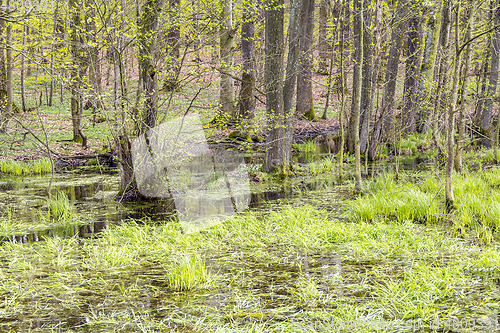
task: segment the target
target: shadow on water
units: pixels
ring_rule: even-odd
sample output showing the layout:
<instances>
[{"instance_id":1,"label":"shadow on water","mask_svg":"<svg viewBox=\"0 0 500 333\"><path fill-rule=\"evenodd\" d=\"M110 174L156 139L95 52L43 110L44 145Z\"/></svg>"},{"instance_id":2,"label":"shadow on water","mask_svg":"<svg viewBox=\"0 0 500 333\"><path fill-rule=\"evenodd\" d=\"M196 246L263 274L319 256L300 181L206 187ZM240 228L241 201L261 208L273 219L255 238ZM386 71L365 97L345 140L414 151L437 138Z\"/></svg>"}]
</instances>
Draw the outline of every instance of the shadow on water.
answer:
<instances>
[{"instance_id":1,"label":"shadow on water","mask_svg":"<svg viewBox=\"0 0 500 333\"><path fill-rule=\"evenodd\" d=\"M132 219L138 220L146 218L151 222L177 220L175 205L172 199L155 200L148 202L124 203L117 202L114 198L119 188L119 176L110 174L90 174L56 173L51 190L53 195L61 191L67 195L75 212L71 221L44 227L32 232L35 221L42 215L47 213L47 185L51 176L41 176L19 177L0 175L0 212L3 216L10 215L12 219L30 225L29 231L24 232L20 230L13 233L0 233L0 240L16 242L35 242L48 237L92 237L97 233L107 229L109 225ZM303 176L290 179L251 184L251 191L249 209L266 209L267 205L274 202L288 202L292 204L295 199L303 203L311 203L318 207L336 211L337 202L346 193L346 187L338 184L335 174L336 170L332 173L315 176ZM432 164L431 160L419 157L410 159L401 159L398 164L391 162L373 162L364 172L364 178L370 178L397 170L427 170ZM319 154L300 154L294 156L294 162L305 167L310 163L320 161L329 155ZM261 164L264 158L262 154L245 155L246 164L251 166ZM349 165L345 169L349 173Z\"/></svg>"}]
</instances>

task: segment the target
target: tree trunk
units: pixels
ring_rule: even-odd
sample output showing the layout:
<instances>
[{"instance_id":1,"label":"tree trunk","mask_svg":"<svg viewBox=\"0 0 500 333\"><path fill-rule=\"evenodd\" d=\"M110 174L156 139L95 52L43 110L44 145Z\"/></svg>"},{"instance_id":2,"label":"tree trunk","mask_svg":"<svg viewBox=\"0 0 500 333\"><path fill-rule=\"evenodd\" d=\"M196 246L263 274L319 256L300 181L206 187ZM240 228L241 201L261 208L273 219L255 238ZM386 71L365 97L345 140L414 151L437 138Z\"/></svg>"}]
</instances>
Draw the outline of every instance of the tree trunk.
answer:
<instances>
[{"instance_id":1,"label":"tree trunk","mask_svg":"<svg viewBox=\"0 0 500 333\"><path fill-rule=\"evenodd\" d=\"M0 133L5 132L6 130L6 121L7 117L6 113L7 101L7 88L6 65L6 61L5 48L0 47ZM0 18L0 44L5 44L6 39L5 36L5 29L6 25L5 20Z\"/></svg>"},{"instance_id":2,"label":"tree trunk","mask_svg":"<svg viewBox=\"0 0 500 333\"><path fill-rule=\"evenodd\" d=\"M344 63L343 61L344 57L344 29L345 29L343 16L341 15L339 18L339 24L338 37L340 45L339 46L339 55L340 77L340 102L339 119L340 133L341 137L339 151L339 164L338 171L339 181L343 182L344 178L343 171L343 156L345 143L344 122L343 117L344 119L345 96ZM341 0L342 6L344 8L344 0Z\"/></svg>"},{"instance_id":3,"label":"tree trunk","mask_svg":"<svg viewBox=\"0 0 500 333\"><path fill-rule=\"evenodd\" d=\"M318 45L319 49L318 66L318 73L323 75L327 75L329 73L327 64L328 52L327 30L328 16L329 0L321 0L320 4L319 15L319 34Z\"/></svg>"},{"instance_id":4,"label":"tree trunk","mask_svg":"<svg viewBox=\"0 0 500 333\"><path fill-rule=\"evenodd\" d=\"M7 76L6 74L7 79L6 83L7 97L6 113L9 118L12 114L13 94L13 72L12 43L12 23L8 21L6 32L6 66Z\"/></svg>"},{"instance_id":5,"label":"tree trunk","mask_svg":"<svg viewBox=\"0 0 500 333\"><path fill-rule=\"evenodd\" d=\"M496 94L499 72L500 48L500 28L495 28L491 36L491 64L488 88L483 108L481 119L481 131L483 135L487 137L482 139L483 146L490 147L490 139L491 137L490 124L492 116L493 100ZM500 24L500 12L498 8L500 1L496 1L495 7L493 10L494 26L498 27Z\"/></svg>"},{"instance_id":6,"label":"tree trunk","mask_svg":"<svg viewBox=\"0 0 500 333\"><path fill-rule=\"evenodd\" d=\"M180 56L180 28L179 15L181 8L181 4L180 0L169 0L169 22L170 28L168 29L166 41L167 48L166 49L166 78L162 90L165 91L172 91L178 89L180 68L179 60Z\"/></svg>"},{"instance_id":7,"label":"tree trunk","mask_svg":"<svg viewBox=\"0 0 500 333\"><path fill-rule=\"evenodd\" d=\"M375 42L373 32L371 28L371 19L373 15L373 11L369 10L370 6L370 0L365 0L364 6L363 39L363 48L364 46L363 55L362 84L361 97L360 120L360 133L359 137L360 143L360 150L363 154L366 151L368 143L368 134L370 125L372 109L372 105L371 96L372 98L373 71L375 70L373 60L373 54Z\"/></svg>"},{"instance_id":8,"label":"tree trunk","mask_svg":"<svg viewBox=\"0 0 500 333\"><path fill-rule=\"evenodd\" d=\"M402 39L405 21L404 19L407 8L406 7L406 0L399 0L397 6L395 17L395 26L393 29L391 36L391 44L385 78L385 87L383 96L381 113L374 130L370 144L370 156L374 159L377 155L379 143L387 140L394 139L395 131L393 119L394 115L394 98L397 79L398 69Z\"/></svg>"},{"instance_id":9,"label":"tree trunk","mask_svg":"<svg viewBox=\"0 0 500 333\"><path fill-rule=\"evenodd\" d=\"M137 135L141 135L151 128L155 126L157 114L157 86L156 63L155 59L157 43L158 25L158 19L164 4L164 0L147 0L139 23L139 72L141 85L139 91L139 95L144 97L144 102L142 114L136 126ZM120 192L124 192L137 189L133 169L131 154L131 144L129 136L124 130L118 137L118 141L119 145L118 149L120 162L121 176ZM121 78L124 70L120 70Z\"/></svg>"},{"instance_id":10,"label":"tree trunk","mask_svg":"<svg viewBox=\"0 0 500 333\"><path fill-rule=\"evenodd\" d=\"M254 93L256 78L254 44L254 25L255 27L254 18L255 9L253 3L248 3L243 10L243 21L241 29L242 59L242 78L239 102L239 119L250 119L254 117L255 103Z\"/></svg>"},{"instance_id":11,"label":"tree trunk","mask_svg":"<svg viewBox=\"0 0 500 333\"><path fill-rule=\"evenodd\" d=\"M72 42L71 51L72 64L71 69L71 110L73 130L73 141L81 144L86 148L87 140L81 129L81 125L82 111L80 90L81 86L82 63L81 58L81 46L83 43L83 36L81 36L80 17L81 4L76 0L69 0L69 5L72 15L71 23L72 27L71 38Z\"/></svg>"},{"instance_id":12,"label":"tree trunk","mask_svg":"<svg viewBox=\"0 0 500 333\"><path fill-rule=\"evenodd\" d=\"M429 84L428 75L429 69L432 73L435 62L431 62L431 52L433 48L435 25L435 9L434 5L431 9L431 13L428 20L427 27L427 34L424 49L424 55L423 57L418 80L418 92L415 104L416 112L416 129L421 133L426 132L428 125L428 118L430 113L429 96Z\"/></svg>"},{"instance_id":13,"label":"tree trunk","mask_svg":"<svg viewBox=\"0 0 500 333\"><path fill-rule=\"evenodd\" d=\"M362 100L361 96L362 84L362 70L364 46L364 39L363 0L357 0L359 7L358 19L359 21L359 32L358 41L359 39L358 53L356 65L357 69L357 75L356 80L357 84L355 88L356 92L354 111L353 118L354 116L354 124L353 129L354 133L355 163L355 192L360 193L362 189L361 186L361 165L360 152L359 129L359 124L361 104Z\"/></svg>"},{"instance_id":14,"label":"tree trunk","mask_svg":"<svg viewBox=\"0 0 500 333\"><path fill-rule=\"evenodd\" d=\"M292 111L292 107L294 102L295 90L297 78L297 65L299 50L299 22L300 24L299 16L300 4L299 0L292 0L290 15L290 21L288 33L288 37L289 41L286 74L283 92L285 123L285 145L286 163L291 164L291 156L293 136L293 128L292 126L294 115Z\"/></svg>"},{"instance_id":15,"label":"tree trunk","mask_svg":"<svg viewBox=\"0 0 500 333\"><path fill-rule=\"evenodd\" d=\"M317 120L314 108L312 92L312 70L313 48L312 49L314 26L314 10L315 0L302 0L302 5L300 15L300 36L298 72L297 81L297 100L296 111L297 115L305 118L309 120Z\"/></svg>"},{"instance_id":16,"label":"tree trunk","mask_svg":"<svg viewBox=\"0 0 500 333\"><path fill-rule=\"evenodd\" d=\"M270 0L267 4L266 17L266 80L266 108L268 116L268 133L266 139L266 157L265 166L266 172L274 172L279 171L286 173L285 133L284 128L283 70L284 39L284 17L283 0L278 0L274 1Z\"/></svg>"},{"instance_id":17,"label":"tree trunk","mask_svg":"<svg viewBox=\"0 0 500 333\"><path fill-rule=\"evenodd\" d=\"M452 179L454 160L454 132L455 115L458 97L459 74L460 64L459 26L460 2L458 2L456 6L455 27L455 60L453 76L453 81L451 95L452 97L451 104L448 109L449 113L448 118L447 134L448 140L448 155L446 173L446 183L445 187L446 203L447 210L450 210L454 205L454 200Z\"/></svg>"},{"instance_id":18,"label":"tree trunk","mask_svg":"<svg viewBox=\"0 0 500 333\"><path fill-rule=\"evenodd\" d=\"M439 112L443 109L443 105L446 105L445 99L446 97L443 93L444 87L447 81L448 63L448 55L449 41L451 22L451 13L452 5L451 0L444 0L441 18L440 44L440 48L437 55L439 65L437 75L437 87L435 95L435 106L431 116L433 139L435 144L440 152L444 152L444 148L439 138L439 132L438 128L439 122Z\"/></svg>"},{"instance_id":19,"label":"tree trunk","mask_svg":"<svg viewBox=\"0 0 500 333\"><path fill-rule=\"evenodd\" d=\"M23 28L22 50L21 57L21 70L20 74L21 84L21 90L22 108L22 112L26 112L26 106L25 85L25 49L26 43L27 25L24 21Z\"/></svg>"},{"instance_id":20,"label":"tree trunk","mask_svg":"<svg viewBox=\"0 0 500 333\"><path fill-rule=\"evenodd\" d=\"M219 100L221 115L219 120L228 125L229 122L234 120L235 112L235 97L233 73L232 71L233 63L234 32L232 22L232 0L223 0L222 7L222 17L223 21L220 28L220 79L220 96Z\"/></svg>"},{"instance_id":21,"label":"tree trunk","mask_svg":"<svg viewBox=\"0 0 500 333\"><path fill-rule=\"evenodd\" d=\"M465 59L464 77L461 87L460 104L460 113L459 117L457 145L456 149L455 164L455 169L460 175L463 171L463 167L462 152L465 138L465 114L467 105L469 77L471 65L472 46L469 42L466 47ZM475 15L476 5L475 0L472 0L468 8L467 31L467 41L471 41L473 36L473 31L475 23Z\"/></svg>"},{"instance_id":22,"label":"tree trunk","mask_svg":"<svg viewBox=\"0 0 500 333\"><path fill-rule=\"evenodd\" d=\"M404 90L404 103L402 113L402 128L406 134L415 132L416 126L416 110L415 106L418 95L417 93L418 87L418 69L420 68L421 54L422 49L421 46L423 30L421 26L422 20L422 14L417 13L409 19L408 36L408 56L406 62ZM415 0L411 2L415 8L421 7L420 0Z\"/></svg>"}]
</instances>

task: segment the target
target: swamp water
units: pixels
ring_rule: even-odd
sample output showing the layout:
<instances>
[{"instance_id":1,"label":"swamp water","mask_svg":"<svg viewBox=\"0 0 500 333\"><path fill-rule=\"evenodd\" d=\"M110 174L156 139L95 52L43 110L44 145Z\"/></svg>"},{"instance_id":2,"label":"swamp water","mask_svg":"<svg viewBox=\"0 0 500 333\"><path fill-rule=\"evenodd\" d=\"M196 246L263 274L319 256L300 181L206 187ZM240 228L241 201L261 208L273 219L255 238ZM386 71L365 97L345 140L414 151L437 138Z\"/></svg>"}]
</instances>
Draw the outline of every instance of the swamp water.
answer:
<instances>
[{"instance_id":1,"label":"swamp water","mask_svg":"<svg viewBox=\"0 0 500 333\"><path fill-rule=\"evenodd\" d=\"M414 267L429 262L435 268L453 262L467 250L461 248L450 250L452 242L442 235L422 241L415 235L424 232L424 226L407 225L379 230L368 225L360 227L342 224L336 229L328 229L329 220L339 214L338 206L348 191L346 186L339 186L331 175L306 176L284 181L251 185L250 218L240 214L225 230L221 225L194 235L183 235L172 231L172 207L168 202L120 203L112 200L118 189L119 176L106 174L57 173L52 183L54 196L60 191L66 193L74 209L71 220L60 223L46 218L46 188L50 177L19 177L1 176L0 181L0 209L10 220L0 229L4 248L0 253L0 294L4 300L0 307L0 331L81 332L216 332L232 332L373 331L373 323L409 324L413 317L399 314L387 300L382 308L372 300L392 290L383 281L405 277ZM168 273L180 256L202 257L209 278L191 291L177 291L172 289ZM461 295L455 302L462 307L471 302L483 311L481 326L487 330L496 322L495 312L481 308L481 300L487 296L492 305L499 298L500 291L477 280L473 287L463 283L458 276ZM370 177L393 170L396 166L389 164L372 165L365 176ZM416 318L423 318L428 330L431 313L409 305L407 311ZM346 230L351 230L354 235L369 235L348 243L338 242L341 232L345 239L350 237ZM409 170L422 167L422 163L406 160L398 167ZM453 284L452 278L438 271L440 284ZM118 225L125 225L118 235L101 233ZM434 298L441 293L432 289L421 301ZM290 208L279 208L285 204L305 210L297 212ZM310 157L298 157L299 163L311 162ZM405 255L415 251L415 258L406 261ZM393 289L393 297L387 299L404 298ZM355 323L356 329L346 328L345 323ZM389 331L415 331L410 328ZM322 216L313 207L321 208Z\"/></svg>"}]
</instances>

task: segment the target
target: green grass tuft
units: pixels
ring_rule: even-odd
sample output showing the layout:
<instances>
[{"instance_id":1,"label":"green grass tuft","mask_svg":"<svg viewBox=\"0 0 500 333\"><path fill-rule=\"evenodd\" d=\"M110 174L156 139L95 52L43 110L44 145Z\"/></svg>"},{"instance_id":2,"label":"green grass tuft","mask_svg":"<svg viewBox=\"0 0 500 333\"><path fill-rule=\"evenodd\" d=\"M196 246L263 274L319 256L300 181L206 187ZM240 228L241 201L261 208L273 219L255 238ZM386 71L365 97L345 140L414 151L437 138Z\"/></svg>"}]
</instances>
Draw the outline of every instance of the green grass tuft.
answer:
<instances>
[{"instance_id":1,"label":"green grass tuft","mask_svg":"<svg viewBox=\"0 0 500 333\"><path fill-rule=\"evenodd\" d=\"M166 276L169 288L170 288L176 291L186 291L195 289L207 281L208 275L204 262L198 259L194 256L190 257L186 256L180 259L177 263L170 267L166 268Z\"/></svg>"},{"instance_id":2,"label":"green grass tuft","mask_svg":"<svg viewBox=\"0 0 500 333\"><path fill-rule=\"evenodd\" d=\"M67 195L63 192L59 191L55 198L50 199L47 203L48 207L48 217L61 220L66 220L70 219L73 215L73 208L69 200Z\"/></svg>"}]
</instances>

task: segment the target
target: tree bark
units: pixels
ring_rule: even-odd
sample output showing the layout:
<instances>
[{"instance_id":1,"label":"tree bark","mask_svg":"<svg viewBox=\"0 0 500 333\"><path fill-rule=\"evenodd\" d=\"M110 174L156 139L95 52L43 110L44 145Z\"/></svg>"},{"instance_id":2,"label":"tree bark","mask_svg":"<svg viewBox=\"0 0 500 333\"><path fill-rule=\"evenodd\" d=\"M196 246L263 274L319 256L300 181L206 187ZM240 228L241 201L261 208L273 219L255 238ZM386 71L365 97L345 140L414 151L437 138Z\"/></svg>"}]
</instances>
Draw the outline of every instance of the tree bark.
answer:
<instances>
[{"instance_id":1,"label":"tree bark","mask_svg":"<svg viewBox=\"0 0 500 333\"><path fill-rule=\"evenodd\" d=\"M314 108L312 93L312 70L313 48L312 49L314 26L314 12L315 0L302 0L302 4L300 16L300 36L298 72L297 81L297 99L296 112L298 116L303 117L309 120L317 120Z\"/></svg>"},{"instance_id":2,"label":"tree bark","mask_svg":"<svg viewBox=\"0 0 500 333\"><path fill-rule=\"evenodd\" d=\"M404 17L407 9L406 6L406 0L399 0L397 6L395 17L395 24L391 36L391 44L385 78L385 87L382 101L382 105L380 117L377 122L374 130L370 144L369 152L372 159L377 157L379 143L387 140L394 139L395 133L395 125L393 121L394 109L394 98L395 92L402 41L402 37L405 23Z\"/></svg>"},{"instance_id":3,"label":"tree bark","mask_svg":"<svg viewBox=\"0 0 500 333\"><path fill-rule=\"evenodd\" d=\"M463 166L462 153L465 137L465 114L467 105L469 77L471 65L472 45L468 43L465 50L465 65L463 73L464 78L461 85L460 102L460 111L458 129L458 134L456 151L455 162L455 169L460 175L463 171ZM470 41L473 37L473 31L475 23L475 16L476 4L475 0L472 0L468 8L467 23L467 40Z\"/></svg>"},{"instance_id":4,"label":"tree bark","mask_svg":"<svg viewBox=\"0 0 500 333\"><path fill-rule=\"evenodd\" d=\"M156 54L158 27L158 20L164 4L164 0L147 0L139 22L139 57L138 57L140 81L141 85L139 91L139 95L144 97L144 102L142 114L136 122L137 124L135 130L139 136L156 125L157 111L157 89L156 60L155 58ZM137 188L134 175L131 154L131 144L129 136L124 130L118 134L118 150L120 162L121 177L120 192L124 193L129 190L136 190ZM121 81L123 82L123 70L120 70ZM122 94L123 92L123 83L122 86Z\"/></svg>"},{"instance_id":5,"label":"tree bark","mask_svg":"<svg viewBox=\"0 0 500 333\"><path fill-rule=\"evenodd\" d=\"M254 117L255 103L254 93L256 78L255 62L254 41L254 28L255 24L254 21L255 9L253 3L248 3L243 10L243 21L241 29L242 59L242 78L239 102L239 114L238 118L242 119L250 119Z\"/></svg>"},{"instance_id":6,"label":"tree bark","mask_svg":"<svg viewBox=\"0 0 500 333\"><path fill-rule=\"evenodd\" d=\"M434 142L440 152L444 152L444 148L439 138L439 131L438 127L439 123L439 111L444 110L443 105L446 105L445 99L446 97L443 93L444 87L447 81L448 63L448 56L449 40L451 24L451 13L452 5L451 0L444 0L441 18L440 45L437 55L437 61L439 65L437 75L437 86L435 96L435 106L431 116L431 122Z\"/></svg>"},{"instance_id":7,"label":"tree bark","mask_svg":"<svg viewBox=\"0 0 500 333\"><path fill-rule=\"evenodd\" d=\"M452 178L453 174L454 158L454 136L455 132L454 130L455 116L458 97L458 91L460 67L459 25L460 3L459 1L456 6L455 27L455 59L451 97L452 95L451 104L448 109L448 124L447 128L448 146L448 157L447 161L445 193L446 197L446 206L449 211L454 205L454 199Z\"/></svg>"},{"instance_id":8,"label":"tree bark","mask_svg":"<svg viewBox=\"0 0 500 333\"><path fill-rule=\"evenodd\" d=\"M496 94L499 72L500 48L500 29L496 27L491 36L491 57L489 82L486 97L482 111L481 122L481 131L483 135L488 137L482 139L483 146L490 147L490 143L491 133L490 129L493 106L493 100ZM500 12L498 8L500 1L495 1L495 7L492 11L494 20L494 26L500 26Z\"/></svg>"},{"instance_id":9,"label":"tree bark","mask_svg":"<svg viewBox=\"0 0 500 333\"><path fill-rule=\"evenodd\" d=\"M297 78L297 65L299 50L299 22L300 24L299 16L300 4L299 0L292 0L290 14L290 21L288 31L288 40L289 40L285 82L284 83L283 94L284 104L285 126L285 147L286 163L291 164L291 156L293 136L293 128L292 126L294 115L292 111L292 107L294 102L295 91Z\"/></svg>"},{"instance_id":10,"label":"tree bark","mask_svg":"<svg viewBox=\"0 0 500 333\"><path fill-rule=\"evenodd\" d=\"M357 84L355 88L356 92L354 111L353 118L354 116L354 124L353 129L354 133L355 171L355 192L360 193L362 189L361 178L361 165L360 152L359 129L359 124L361 104L362 76L362 69L364 46L364 37L363 6L363 0L357 0L359 5L359 11L358 15L359 25L359 38L358 36L359 43L357 60L356 65L357 68L356 77Z\"/></svg>"},{"instance_id":11,"label":"tree bark","mask_svg":"<svg viewBox=\"0 0 500 333\"><path fill-rule=\"evenodd\" d=\"M404 103L402 113L402 127L405 133L407 134L415 132L416 126L416 104L418 85L418 70L420 67L422 46L421 46L423 31L421 25L422 22L421 5L419 0L412 0L412 8L415 8L418 12L410 18L409 23L407 44L408 42L408 56L406 62L404 92Z\"/></svg>"},{"instance_id":12,"label":"tree bark","mask_svg":"<svg viewBox=\"0 0 500 333\"><path fill-rule=\"evenodd\" d=\"M71 38L72 42L71 51L72 65L70 70L71 84L71 110L73 130L73 141L82 144L83 147L86 147L87 139L83 133L81 127L82 110L80 90L81 86L81 78L84 72L84 68L81 59L82 46L83 42L83 36L81 35L80 18L81 4L76 0L69 0L69 7L71 11L72 18L71 19Z\"/></svg>"},{"instance_id":13,"label":"tree bark","mask_svg":"<svg viewBox=\"0 0 500 333\"><path fill-rule=\"evenodd\" d=\"M321 0L320 4L319 15L319 34L318 45L319 49L318 66L318 73L323 75L327 75L329 73L327 64L328 52L327 30L328 16L329 0Z\"/></svg>"},{"instance_id":14,"label":"tree bark","mask_svg":"<svg viewBox=\"0 0 500 333\"><path fill-rule=\"evenodd\" d=\"M232 5L232 0L223 0L222 7L222 19L223 21L220 28L220 80L220 96L219 100L221 116L219 120L226 123L233 121L235 116L235 97L233 73L233 58L234 36L232 18L233 14Z\"/></svg>"},{"instance_id":15,"label":"tree bark","mask_svg":"<svg viewBox=\"0 0 500 333\"><path fill-rule=\"evenodd\" d=\"M435 8L433 5L427 24L427 34L424 49L424 54L420 68L418 83L418 93L415 104L416 110L416 129L421 133L426 132L428 125L428 118L430 113L429 96L429 84L428 75L429 69L432 73L435 62L431 62L431 52L433 48L435 25Z\"/></svg>"},{"instance_id":16,"label":"tree bark","mask_svg":"<svg viewBox=\"0 0 500 333\"><path fill-rule=\"evenodd\" d=\"M266 18L266 65L265 69L266 93L266 108L268 116L268 133L266 139L266 153L265 168L267 172L274 172L279 171L286 172L285 134L284 127L284 107L283 84L284 26L284 17L283 0L271 0L267 3Z\"/></svg>"}]
</instances>

